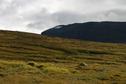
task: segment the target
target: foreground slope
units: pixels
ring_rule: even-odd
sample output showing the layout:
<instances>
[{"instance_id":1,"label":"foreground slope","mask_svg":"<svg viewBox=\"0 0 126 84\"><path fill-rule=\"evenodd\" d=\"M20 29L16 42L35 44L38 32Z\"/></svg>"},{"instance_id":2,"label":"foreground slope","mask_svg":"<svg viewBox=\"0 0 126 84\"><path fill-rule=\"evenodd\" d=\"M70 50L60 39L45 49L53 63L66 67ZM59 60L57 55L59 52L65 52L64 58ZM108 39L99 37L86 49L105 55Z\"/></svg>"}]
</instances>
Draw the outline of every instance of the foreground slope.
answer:
<instances>
[{"instance_id":1,"label":"foreground slope","mask_svg":"<svg viewBox=\"0 0 126 84\"><path fill-rule=\"evenodd\" d=\"M126 37L125 39L126 33L126 22L88 22L86 23L78 23L74 24L66 25L57 26L53 28L43 32L42 35L47 35L49 36L62 37L75 39L88 40L92 41L105 42L121 43L126 43Z\"/></svg>"},{"instance_id":2,"label":"foreground slope","mask_svg":"<svg viewBox=\"0 0 126 84\"><path fill-rule=\"evenodd\" d=\"M0 83L3 84L125 84L126 82L126 45L124 44L101 43L95 42L86 41L82 41L58 38L53 38L45 36L34 34L20 32L0 31Z\"/></svg>"}]
</instances>

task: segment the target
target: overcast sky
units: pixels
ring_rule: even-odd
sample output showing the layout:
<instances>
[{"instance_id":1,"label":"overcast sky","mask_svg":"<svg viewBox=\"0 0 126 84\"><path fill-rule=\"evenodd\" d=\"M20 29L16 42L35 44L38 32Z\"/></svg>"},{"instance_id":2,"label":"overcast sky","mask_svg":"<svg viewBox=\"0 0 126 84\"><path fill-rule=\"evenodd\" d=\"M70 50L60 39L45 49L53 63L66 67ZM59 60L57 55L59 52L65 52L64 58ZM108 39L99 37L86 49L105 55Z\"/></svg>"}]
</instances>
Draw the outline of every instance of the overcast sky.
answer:
<instances>
[{"instance_id":1,"label":"overcast sky","mask_svg":"<svg viewBox=\"0 0 126 84\"><path fill-rule=\"evenodd\" d=\"M67 24L83 22L92 21L126 21L126 0L0 0L0 29L14 30L19 31L24 31L29 32L40 33L46 29L53 27L57 25L63 24Z\"/></svg>"}]
</instances>

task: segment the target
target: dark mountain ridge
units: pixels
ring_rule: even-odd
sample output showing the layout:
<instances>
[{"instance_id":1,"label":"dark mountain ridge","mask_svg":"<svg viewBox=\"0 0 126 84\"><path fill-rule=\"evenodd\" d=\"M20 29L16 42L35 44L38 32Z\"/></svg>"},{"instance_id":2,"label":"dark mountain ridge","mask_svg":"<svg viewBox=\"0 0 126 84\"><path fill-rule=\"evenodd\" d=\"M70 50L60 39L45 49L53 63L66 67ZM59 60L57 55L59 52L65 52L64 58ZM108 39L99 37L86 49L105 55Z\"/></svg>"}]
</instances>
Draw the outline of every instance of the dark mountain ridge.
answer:
<instances>
[{"instance_id":1,"label":"dark mountain ridge","mask_svg":"<svg viewBox=\"0 0 126 84\"><path fill-rule=\"evenodd\" d=\"M126 43L126 22L89 22L85 23L78 23L67 25L60 25L50 29L46 31L42 32L42 36L43 35L58 37L69 38L73 39L88 40L92 41L105 42L121 43Z\"/></svg>"}]
</instances>

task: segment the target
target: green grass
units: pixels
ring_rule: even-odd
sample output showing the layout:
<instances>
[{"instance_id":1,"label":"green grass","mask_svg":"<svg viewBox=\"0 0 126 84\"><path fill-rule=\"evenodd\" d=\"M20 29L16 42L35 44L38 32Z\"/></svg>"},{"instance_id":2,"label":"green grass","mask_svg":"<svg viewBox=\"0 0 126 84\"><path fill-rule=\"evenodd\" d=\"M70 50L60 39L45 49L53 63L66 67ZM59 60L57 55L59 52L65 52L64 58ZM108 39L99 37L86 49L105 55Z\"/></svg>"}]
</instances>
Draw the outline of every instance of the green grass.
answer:
<instances>
[{"instance_id":1,"label":"green grass","mask_svg":"<svg viewBox=\"0 0 126 84\"><path fill-rule=\"evenodd\" d=\"M4 31L0 31L0 84L126 84L126 44L106 43L94 42L86 41L82 41L71 39L64 39L62 38L42 36L37 34L18 32ZM85 63L88 65L86 66L80 66L81 63Z\"/></svg>"}]
</instances>

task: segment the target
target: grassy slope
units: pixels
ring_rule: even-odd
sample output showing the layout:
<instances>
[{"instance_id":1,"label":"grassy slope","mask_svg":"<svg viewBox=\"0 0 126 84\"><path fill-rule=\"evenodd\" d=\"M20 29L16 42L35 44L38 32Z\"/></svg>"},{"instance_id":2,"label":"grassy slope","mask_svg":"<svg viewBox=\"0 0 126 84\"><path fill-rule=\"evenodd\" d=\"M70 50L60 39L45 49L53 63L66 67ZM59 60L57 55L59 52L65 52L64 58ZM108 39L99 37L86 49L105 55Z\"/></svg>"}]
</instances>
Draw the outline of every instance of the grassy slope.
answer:
<instances>
[{"instance_id":1,"label":"grassy slope","mask_svg":"<svg viewBox=\"0 0 126 84\"><path fill-rule=\"evenodd\" d=\"M4 31L0 31L0 83L3 84L56 84L119 84L126 84L126 45L124 44L119 44L103 43L84 41L71 40L58 38L54 38L33 34L17 32ZM78 65L83 62L87 64L88 65L84 67Z\"/></svg>"}]
</instances>

